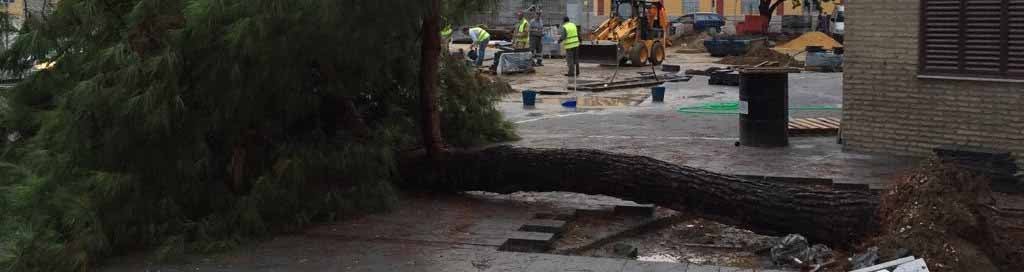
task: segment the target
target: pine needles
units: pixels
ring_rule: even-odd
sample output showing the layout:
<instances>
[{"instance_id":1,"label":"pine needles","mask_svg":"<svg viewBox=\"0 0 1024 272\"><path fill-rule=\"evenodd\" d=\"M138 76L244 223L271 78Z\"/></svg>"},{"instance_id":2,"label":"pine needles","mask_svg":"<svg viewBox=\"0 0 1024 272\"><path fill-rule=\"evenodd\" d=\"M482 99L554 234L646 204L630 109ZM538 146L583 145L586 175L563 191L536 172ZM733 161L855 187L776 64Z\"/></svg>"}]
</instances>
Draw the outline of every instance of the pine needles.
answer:
<instances>
[{"instance_id":1,"label":"pine needles","mask_svg":"<svg viewBox=\"0 0 1024 272\"><path fill-rule=\"evenodd\" d=\"M310 224L331 221L362 213L387 210L397 199L391 184L397 177L393 156L397 149L417 144L416 114L418 45L409 38L419 36L419 1L235 0L62 0L48 21L26 21L12 47L0 55L0 66L5 72L23 73L36 62L56 62L54 68L33 73L0 100L0 133L18 132L22 139L0 146L0 271L82 271L92 268L105 257L141 249L155 249L155 259L169 259L182 254L223 250L254 237L300 230ZM512 128L494 108L494 102L509 90L505 84L478 77L461 63L447 62L442 68L442 111L445 136L457 147L514 139ZM362 138L339 121L338 98L352 99L371 133ZM323 66L336 69L325 75Z\"/></svg>"}]
</instances>

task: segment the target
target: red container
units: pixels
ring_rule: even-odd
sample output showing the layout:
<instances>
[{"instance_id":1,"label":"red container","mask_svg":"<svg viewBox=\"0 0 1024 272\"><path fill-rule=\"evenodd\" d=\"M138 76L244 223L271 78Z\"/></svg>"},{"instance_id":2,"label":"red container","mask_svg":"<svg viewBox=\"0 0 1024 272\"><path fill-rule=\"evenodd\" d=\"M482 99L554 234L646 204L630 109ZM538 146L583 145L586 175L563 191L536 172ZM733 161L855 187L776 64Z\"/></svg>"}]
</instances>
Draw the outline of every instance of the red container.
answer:
<instances>
[{"instance_id":1,"label":"red container","mask_svg":"<svg viewBox=\"0 0 1024 272\"><path fill-rule=\"evenodd\" d=\"M763 17L759 15L746 15L743 22L737 23L736 29L738 34L744 35L755 34L762 34L767 33L769 22L766 17Z\"/></svg>"}]
</instances>

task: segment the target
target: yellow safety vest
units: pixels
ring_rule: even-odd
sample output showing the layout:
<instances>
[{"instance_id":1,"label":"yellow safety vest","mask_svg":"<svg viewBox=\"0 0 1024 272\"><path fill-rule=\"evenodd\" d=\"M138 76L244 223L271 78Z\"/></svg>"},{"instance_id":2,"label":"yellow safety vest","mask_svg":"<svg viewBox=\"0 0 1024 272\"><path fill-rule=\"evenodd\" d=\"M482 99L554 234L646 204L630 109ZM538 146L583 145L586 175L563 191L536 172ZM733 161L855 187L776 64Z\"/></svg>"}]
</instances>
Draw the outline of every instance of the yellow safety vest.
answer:
<instances>
[{"instance_id":1,"label":"yellow safety vest","mask_svg":"<svg viewBox=\"0 0 1024 272\"><path fill-rule=\"evenodd\" d=\"M478 30L479 32L476 42L481 42L485 40L489 40L490 38L490 34L483 29L479 27L475 27L475 28L470 29L470 31L474 31Z\"/></svg>"},{"instance_id":2,"label":"yellow safety vest","mask_svg":"<svg viewBox=\"0 0 1024 272\"><path fill-rule=\"evenodd\" d=\"M518 32L520 33L524 33L528 30L529 26L529 22L525 19L522 19L520 23L519 24Z\"/></svg>"},{"instance_id":3,"label":"yellow safety vest","mask_svg":"<svg viewBox=\"0 0 1024 272\"><path fill-rule=\"evenodd\" d=\"M452 26L450 22L446 17L442 17L442 21L443 25L441 32L440 32L442 39L447 40L451 38L453 33L453 31Z\"/></svg>"},{"instance_id":4,"label":"yellow safety vest","mask_svg":"<svg viewBox=\"0 0 1024 272\"><path fill-rule=\"evenodd\" d=\"M453 31L453 30L450 24L448 24L444 26L440 33L442 38L446 40L452 37Z\"/></svg>"},{"instance_id":5,"label":"yellow safety vest","mask_svg":"<svg viewBox=\"0 0 1024 272\"><path fill-rule=\"evenodd\" d=\"M580 41L578 35L578 30L576 25L570 22L568 22L563 25L566 33L566 36L562 43L563 49L567 50L575 48L579 46Z\"/></svg>"}]
</instances>

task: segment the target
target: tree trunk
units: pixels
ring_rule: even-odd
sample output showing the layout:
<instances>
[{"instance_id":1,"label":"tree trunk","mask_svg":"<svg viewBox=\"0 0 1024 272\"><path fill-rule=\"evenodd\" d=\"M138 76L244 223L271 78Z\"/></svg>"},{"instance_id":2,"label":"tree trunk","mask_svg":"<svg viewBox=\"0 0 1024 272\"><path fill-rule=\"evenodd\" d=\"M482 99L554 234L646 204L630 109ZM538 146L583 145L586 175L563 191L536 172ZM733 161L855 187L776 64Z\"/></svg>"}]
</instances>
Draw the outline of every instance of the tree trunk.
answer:
<instances>
[{"instance_id":1,"label":"tree trunk","mask_svg":"<svg viewBox=\"0 0 1024 272\"><path fill-rule=\"evenodd\" d=\"M443 152L443 143L440 125L440 114L438 108L439 95L438 90L438 74L440 47L440 0L430 0L428 14L424 17L422 25L421 66L420 75L421 85L420 104L422 112L422 131L423 143L431 159L438 160Z\"/></svg>"},{"instance_id":2,"label":"tree trunk","mask_svg":"<svg viewBox=\"0 0 1024 272\"><path fill-rule=\"evenodd\" d=\"M593 150L551 149L535 149L501 146L479 150L452 152L439 164L424 163L421 155L402 159L401 167L406 189L443 192L482 191L505 193L520 191L561 191L605 195L694 213L713 220L749 229L759 233L775 235L794 233L803 235L814 241L824 242L834 246L848 246L877 229L878 194L867 191L841 191L797 185L753 181L673 164L641 156L616 154ZM433 173L446 173L435 177Z\"/></svg>"},{"instance_id":3,"label":"tree trunk","mask_svg":"<svg viewBox=\"0 0 1024 272\"><path fill-rule=\"evenodd\" d=\"M775 0L774 4L771 0L759 0L759 10L760 16L765 17L769 23L773 17L777 8L785 2L785 0Z\"/></svg>"}]
</instances>

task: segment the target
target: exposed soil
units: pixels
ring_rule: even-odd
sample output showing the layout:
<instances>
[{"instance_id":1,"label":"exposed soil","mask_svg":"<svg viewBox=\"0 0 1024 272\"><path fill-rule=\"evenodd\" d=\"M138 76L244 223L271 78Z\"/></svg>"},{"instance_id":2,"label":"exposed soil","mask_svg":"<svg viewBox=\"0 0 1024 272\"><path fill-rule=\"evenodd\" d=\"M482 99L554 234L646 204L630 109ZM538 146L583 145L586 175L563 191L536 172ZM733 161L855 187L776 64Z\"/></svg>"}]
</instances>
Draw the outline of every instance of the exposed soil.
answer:
<instances>
[{"instance_id":1,"label":"exposed soil","mask_svg":"<svg viewBox=\"0 0 1024 272\"><path fill-rule=\"evenodd\" d=\"M870 239L866 246L879 245L881 261L896 259L895 253L901 249L908 249L912 255L926 260L931 271L1020 271L1012 269L1024 267L1024 231L1020 226L1024 223L1020 212L999 208L1007 204L1024 203L1024 197L992 194L987 178L949 166L931 162L913 174L906 177L883 196L880 211L882 227L880 236Z\"/></svg>"},{"instance_id":2,"label":"exposed soil","mask_svg":"<svg viewBox=\"0 0 1024 272\"><path fill-rule=\"evenodd\" d=\"M708 52L704 45L704 40L711 37L707 33L701 32L702 33L682 36L677 39L673 41L673 45L675 45L677 49L677 53L691 54L702 53Z\"/></svg>"},{"instance_id":3,"label":"exposed soil","mask_svg":"<svg viewBox=\"0 0 1024 272\"><path fill-rule=\"evenodd\" d=\"M635 218L610 215L589 215L576 218L555 245L555 253L598 257L629 258L615 253L616 246L626 244L637 248L639 260L648 261L686 263L760 269L772 267L768 257L758 252L770 247L779 237L759 235L749 231L712 221L660 208L656 212L657 223L650 220L639 221Z\"/></svg>"},{"instance_id":4,"label":"exposed soil","mask_svg":"<svg viewBox=\"0 0 1024 272\"><path fill-rule=\"evenodd\" d=\"M764 62L776 62L778 66L789 67L802 67L804 63L795 59L789 55L767 48L760 47L751 50L743 56L728 56L717 62L721 64L740 66L751 66L760 64Z\"/></svg>"}]
</instances>

